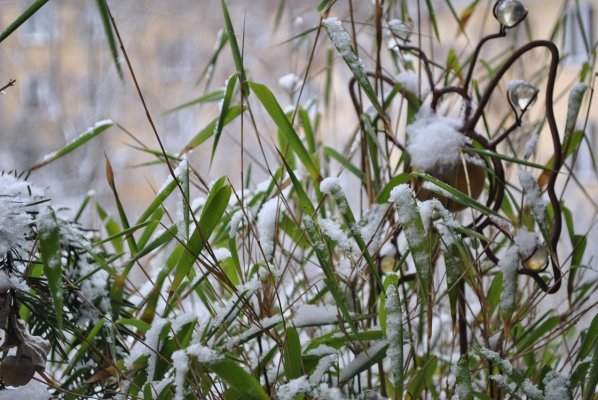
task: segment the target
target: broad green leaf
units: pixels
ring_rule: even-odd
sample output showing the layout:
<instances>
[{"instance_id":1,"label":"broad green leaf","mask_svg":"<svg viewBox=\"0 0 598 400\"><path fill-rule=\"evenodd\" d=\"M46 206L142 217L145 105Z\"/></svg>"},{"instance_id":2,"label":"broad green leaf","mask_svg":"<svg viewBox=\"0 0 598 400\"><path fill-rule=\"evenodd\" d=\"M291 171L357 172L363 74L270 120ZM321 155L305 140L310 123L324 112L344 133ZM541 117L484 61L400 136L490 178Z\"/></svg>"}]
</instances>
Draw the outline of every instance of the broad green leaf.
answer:
<instances>
[{"instance_id":1,"label":"broad green leaf","mask_svg":"<svg viewBox=\"0 0 598 400\"><path fill-rule=\"evenodd\" d=\"M259 400L268 400L270 396L268 396L259 382L243 368L235 362L226 358L213 363L204 364L205 367L215 373L219 378L223 380L238 392L241 398L250 400L254 399Z\"/></svg>"},{"instance_id":2,"label":"broad green leaf","mask_svg":"<svg viewBox=\"0 0 598 400\"><path fill-rule=\"evenodd\" d=\"M284 343L284 350L283 355L285 371L285 374L288 380L297 378L303 375L303 371L301 361L301 346L299 336L297 330L292 327L288 327L286 333L286 339Z\"/></svg>"},{"instance_id":3,"label":"broad green leaf","mask_svg":"<svg viewBox=\"0 0 598 400\"><path fill-rule=\"evenodd\" d=\"M32 4L13 22L0 34L0 43L6 39L9 36L40 9L44 5L49 1L47 0L37 0Z\"/></svg>"},{"instance_id":4,"label":"broad green leaf","mask_svg":"<svg viewBox=\"0 0 598 400\"><path fill-rule=\"evenodd\" d=\"M310 174L315 179L320 180L320 175L318 169L312 159L301 140L295 131L289 120L276 99L268 87L262 84L254 82L249 82L250 88L257 97L288 142L290 146Z\"/></svg>"},{"instance_id":5,"label":"broad green leaf","mask_svg":"<svg viewBox=\"0 0 598 400\"><path fill-rule=\"evenodd\" d=\"M62 331L63 321L63 296L62 279L61 248L59 226L53 209L48 206L42 211L37 220L37 225L39 233L39 245L44 265L44 273L47 279L50 292L53 301L56 318L59 330Z\"/></svg>"},{"instance_id":6,"label":"broad green leaf","mask_svg":"<svg viewBox=\"0 0 598 400\"><path fill-rule=\"evenodd\" d=\"M110 120L104 120L98 122L92 127L80 134L61 149L46 155L42 160L28 169L32 171L40 168L52 162L73 151L100 134L106 130L114 124L114 122Z\"/></svg>"},{"instance_id":7,"label":"broad green leaf","mask_svg":"<svg viewBox=\"0 0 598 400\"><path fill-rule=\"evenodd\" d=\"M75 354L70 360L67 367L64 372L64 376L68 376L71 372L76 364L81 358L88 349L91 343L95 340L96 336L100 330L104 326L105 320L104 318L100 318L97 322L89 332L85 338L81 343L78 348Z\"/></svg>"},{"instance_id":8,"label":"broad green leaf","mask_svg":"<svg viewBox=\"0 0 598 400\"><path fill-rule=\"evenodd\" d=\"M228 204L232 191L231 187L225 184L225 177L222 177L214 183L201 213L198 224L191 235L184 251L177 263L175 274L172 284L169 291L169 300L177 289L180 284L190 271L196 259L208 242L210 236L221 219Z\"/></svg>"},{"instance_id":9,"label":"broad green leaf","mask_svg":"<svg viewBox=\"0 0 598 400\"><path fill-rule=\"evenodd\" d=\"M187 145L180 151L179 155L183 155L187 153L203 143L210 138L214 134L216 125L221 117L218 117L213 120L191 139ZM242 113L242 112L246 110L239 105L235 105L228 108L225 114L223 122L223 126L231 122Z\"/></svg>"}]
</instances>

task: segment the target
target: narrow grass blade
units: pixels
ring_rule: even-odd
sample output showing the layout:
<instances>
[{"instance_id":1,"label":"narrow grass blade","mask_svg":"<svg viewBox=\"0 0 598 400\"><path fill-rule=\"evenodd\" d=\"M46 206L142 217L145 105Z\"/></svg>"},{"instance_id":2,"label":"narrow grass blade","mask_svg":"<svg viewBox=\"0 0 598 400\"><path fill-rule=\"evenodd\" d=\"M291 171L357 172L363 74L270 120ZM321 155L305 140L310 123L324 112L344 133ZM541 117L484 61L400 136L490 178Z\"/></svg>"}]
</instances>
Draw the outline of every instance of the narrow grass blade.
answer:
<instances>
[{"instance_id":1,"label":"narrow grass blade","mask_svg":"<svg viewBox=\"0 0 598 400\"><path fill-rule=\"evenodd\" d=\"M183 155L189 152L203 143L213 136L217 124L221 117L218 117L213 120L191 139L187 145L183 148L179 154L179 156ZM241 107L241 105L236 105L228 108L223 119L223 126L229 123L239 116L246 109Z\"/></svg>"},{"instance_id":2,"label":"narrow grass blade","mask_svg":"<svg viewBox=\"0 0 598 400\"><path fill-rule=\"evenodd\" d=\"M105 157L106 165L106 176L110 187L114 195L115 201L121 222L122 227L127 230L130 229L130 226L126 212L122 203L119 196L116 186L114 178L114 174L111 165L107 156ZM131 254L135 254L137 251L137 247L136 242L133 236L129 234L126 239Z\"/></svg>"},{"instance_id":3,"label":"narrow grass blade","mask_svg":"<svg viewBox=\"0 0 598 400\"><path fill-rule=\"evenodd\" d=\"M289 120L276 99L268 87L262 84L252 82L248 82L252 91L257 97L288 142L290 146L312 177L317 180L321 180L318 169L304 145L291 124Z\"/></svg>"},{"instance_id":4,"label":"narrow grass blade","mask_svg":"<svg viewBox=\"0 0 598 400\"><path fill-rule=\"evenodd\" d=\"M335 18L330 18L322 21L325 29L333 44L357 80L357 81L372 104L381 116L385 114L381 106L375 91L368 78L363 63L357 56L353 48L349 34L344 29L341 22Z\"/></svg>"},{"instance_id":5,"label":"narrow grass blade","mask_svg":"<svg viewBox=\"0 0 598 400\"><path fill-rule=\"evenodd\" d=\"M37 223L39 234L39 245L44 267L43 270L48 282L48 286L54 305L58 329L62 332L63 324L63 294L62 281L61 248L59 228L54 210L48 206L42 212L38 218Z\"/></svg>"},{"instance_id":6,"label":"narrow grass blade","mask_svg":"<svg viewBox=\"0 0 598 400\"><path fill-rule=\"evenodd\" d=\"M75 354L70 360L66 369L63 374L64 376L68 376L71 372L77 363L89 348L90 344L93 343L98 333L104 325L106 319L102 318L97 321L97 322L92 328L81 343L77 350Z\"/></svg>"},{"instance_id":7,"label":"narrow grass blade","mask_svg":"<svg viewBox=\"0 0 598 400\"><path fill-rule=\"evenodd\" d=\"M432 24L434 32L435 35L437 40L441 40L440 39L438 24L435 11L435 6L432 2L432 0L426 0L426 3L428 11L428 17L430 21Z\"/></svg>"},{"instance_id":8,"label":"narrow grass blade","mask_svg":"<svg viewBox=\"0 0 598 400\"><path fill-rule=\"evenodd\" d=\"M13 22L0 34L0 43L6 39L9 36L34 14L44 5L50 0L37 0L29 7Z\"/></svg>"},{"instance_id":9,"label":"narrow grass blade","mask_svg":"<svg viewBox=\"0 0 598 400\"><path fill-rule=\"evenodd\" d=\"M103 24L104 30L113 59L117 72L121 80L123 79L123 73L116 44L115 38L112 26L110 22L110 18L108 9L108 5L106 0L96 0L97 7Z\"/></svg>"},{"instance_id":10,"label":"narrow grass blade","mask_svg":"<svg viewBox=\"0 0 598 400\"><path fill-rule=\"evenodd\" d=\"M226 115L230 105L231 99L233 95L238 75L239 74L235 73L229 78L227 82L225 91L224 96L222 100L221 105L220 115L217 121L216 125L214 129L214 139L211 156L210 163L212 162L216 151L222 130L225 124Z\"/></svg>"},{"instance_id":11,"label":"narrow grass blade","mask_svg":"<svg viewBox=\"0 0 598 400\"><path fill-rule=\"evenodd\" d=\"M224 97L224 93L225 93L223 89L217 89L213 91L197 98L184 103L180 105L170 109L165 112L165 114L169 114L180 110L186 108L199 104L210 102L214 102L222 100Z\"/></svg>"},{"instance_id":12,"label":"narrow grass blade","mask_svg":"<svg viewBox=\"0 0 598 400\"><path fill-rule=\"evenodd\" d=\"M247 97L249 92L246 81L246 76L243 64L243 60L236 37L236 36L225 1L226 0L221 0L222 9L225 23L226 30L232 55L235 65L236 69L241 81L242 90Z\"/></svg>"},{"instance_id":13,"label":"narrow grass blade","mask_svg":"<svg viewBox=\"0 0 598 400\"><path fill-rule=\"evenodd\" d=\"M46 155L43 160L30 167L29 170L33 171L42 167L50 163L75 150L93 138L97 136L115 124L110 120L104 120L96 123L95 125L79 135L61 149Z\"/></svg>"}]
</instances>

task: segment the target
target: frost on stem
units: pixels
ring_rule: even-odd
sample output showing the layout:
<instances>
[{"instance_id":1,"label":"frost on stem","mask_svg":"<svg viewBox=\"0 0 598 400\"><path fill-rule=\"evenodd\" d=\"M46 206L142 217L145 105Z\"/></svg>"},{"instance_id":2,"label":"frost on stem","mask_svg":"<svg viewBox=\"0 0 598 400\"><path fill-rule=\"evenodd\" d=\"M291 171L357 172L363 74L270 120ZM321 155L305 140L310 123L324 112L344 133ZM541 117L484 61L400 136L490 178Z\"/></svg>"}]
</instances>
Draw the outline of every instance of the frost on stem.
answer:
<instances>
[{"instance_id":1,"label":"frost on stem","mask_svg":"<svg viewBox=\"0 0 598 400\"><path fill-rule=\"evenodd\" d=\"M321 192L330 196L335 200L341 214L345 214L348 209L348 203L344 192L337 177L328 177L321 181L320 186Z\"/></svg>"},{"instance_id":2,"label":"frost on stem","mask_svg":"<svg viewBox=\"0 0 598 400\"><path fill-rule=\"evenodd\" d=\"M389 347L386 354L390 359L391 367L394 372L395 380L395 385L401 379L403 366L403 323L400 302L397 288L392 284L388 286L385 294L386 298L385 306L387 314L386 325L386 337L389 343Z\"/></svg>"},{"instance_id":3,"label":"frost on stem","mask_svg":"<svg viewBox=\"0 0 598 400\"><path fill-rule=\"evenodd\" d=\"M502 312L508 315L514 311L516 301L517 281L517 271L522 261L530 257L538 245L538 238L535 233L522 229L517 234L514 239L514 242L507 251L503 258L499 261L498 265L503 274L503 290L500 299L500 307Z\"/></svg>"},{"instance_id":4,"label":"frost on stem","mask_svg":"<svg viewBox=\"0 0 598 400\"><path fill-rule=\"evenodd\" d=\"M546 204L543 198L538 185L533 177L525 170L519 170L519 177L520 183L525 194L528 205L530 206L537 222L540 227L545 228L546 226L545 212Z\"/></svg>"},{"instance_id":5,"label":"frost on stem","mask_svg":"<svg viewBox=\"0 0 598 400\"><path fill-rule=\"evenodd\" d=\"M349 34L344 29L341 22L335 17L331 17L323 20L322 22L331 40L349 67L358 74L365 77L365 68L361 60L357 56L354 51Z\"/></svg>"},{"instance_id":6,"label":"frost on stem","mask_svg":"<svg viewBox=\"0 0 598 400\"><path fill-rule=\"evenodd\" d=\"M407 184L402 184L393 188L389 197L389 202L394 203L398 214L399 221L403 227L417 267L421 276L428 277L430 272L430 262L426 247L426 235L418 208L415 199L413 191Z\"/></svg>"},{"instance_id":7,"label":"frost on stem","mask_svg":"<svg viewBox=\"0 0 598 400\"><path fill-rule=\"evenodd\" d=\"M336 247L348 257L352 256L357 257L360 253L358 246L354 239L350 239L346 233L341 229L340 225L330 219L320 218L318 222L323 234L335 243Z\"/></svg>"},{"instance_id":8,"label":"frost on stem","mask_svg":"<svg viewBox=\"0 0 598 400\"><path fill-rule=\"evenodd\" d=\"M433 170L440 171L455 166L460 160L461 148L470 142L471 140L458 131L462 126L462 121L458 119L446 117L439 115L428 106L424 105L419 111L413 123L406 127L407 137L407 151L411 159L411 164L415 167L424 171L429 171Z\"/></svg>"},{"instance_id":9,"label":"frost on stem","mask_svg":"<svg viewBox=\"0 0 598 400\"><path fill-rule=\"evenodd\" d=\"M501 372L509 376L513 374L513 368L510 362L501 358L499 354L489 349L485 348L478 348L478 353L487 360L498 366Z\"/></svg>"}]
</instances>

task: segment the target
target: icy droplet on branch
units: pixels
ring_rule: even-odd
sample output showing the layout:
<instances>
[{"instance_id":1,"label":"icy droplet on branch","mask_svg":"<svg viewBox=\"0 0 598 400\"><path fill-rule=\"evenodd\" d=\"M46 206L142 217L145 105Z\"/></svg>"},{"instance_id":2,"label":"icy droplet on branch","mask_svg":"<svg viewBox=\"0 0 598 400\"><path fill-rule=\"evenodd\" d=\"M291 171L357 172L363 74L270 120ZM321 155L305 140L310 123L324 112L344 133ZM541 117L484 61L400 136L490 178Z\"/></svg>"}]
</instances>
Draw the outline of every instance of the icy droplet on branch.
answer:
<instances>
[{"instance_id":1,"label":"icy droplet on branch","mask_svg":"<svg viewBox=\"0 0 598 400\"><path fill-rule=\"evenodd\" d=\"M496 4L494 10L495 16L499 22L507 28L511 28L515 26L525 19L527 14L527 10L519 0L499 0Z\"/></svg>"},{"instance_id":2,"label":"icy droplet on branch","mask_svg":"<svg viewBox=\"0 0 598 400\"><path fill-rule=\"evenodd\" d=\"M507 86L507 93L509 101L514 107L522 113L531 107L535 102L537 98L539 90L538 88L526 81L520 80L513 81L510 81Z\"/></svg>"}]
</instances>

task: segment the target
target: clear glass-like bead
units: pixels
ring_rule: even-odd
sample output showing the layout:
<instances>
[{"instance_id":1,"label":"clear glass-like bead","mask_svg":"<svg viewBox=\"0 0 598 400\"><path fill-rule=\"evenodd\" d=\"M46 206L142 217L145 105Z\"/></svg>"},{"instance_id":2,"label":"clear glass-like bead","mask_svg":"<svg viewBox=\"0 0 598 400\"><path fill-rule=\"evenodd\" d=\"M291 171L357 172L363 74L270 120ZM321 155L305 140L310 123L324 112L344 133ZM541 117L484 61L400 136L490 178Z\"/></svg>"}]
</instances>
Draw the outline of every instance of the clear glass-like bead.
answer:
<instances>
[{"instance_id":1,"label":"clear glass-like bead","mask_svg":"<svg viewBox=\"0 0 598 400\"><path fill-rule=\"evenodd\" d=\"M538 272L544 269L547 264L548 260L548 252L545 246L541 245L536 248L536 249L530 257L523 261L523 264L525 268L531 271Z\"/></svg>"},{"instance_id":2,"label":"clear glass-like bead","mask_svg":"<svg viewBox=\"0 0 598 400\"><path fill-rule=\"evenodd\" d=\"M522 21L527 15L527 11L523 5L519 0L499 0L495 7L495 15L501 24L508 28L510 28L516 25Z\"/></svg>"},{"instance_id":3,"label":"clear glass-like bead","mask_svg":"<svg viewBox=\"0 0 598 400\"><path fill-rule=\"evenodd\" d=\"M392 34L404 41L408 40L412 32L410 27L406 24L400 20L396 19L393 19L388 22L388 27Z\"/></svg>"},{"instance_id":4,"label":"clear glass-like bead","mask_svg":"<svg viewBox=\"0 0 598 400\"><path fill-rule=\"evenodd\" d=\"M522 112L523 112L530 108L536 101L539 90L538 88L526 81L520 80L510 81L507 86L507 90L508 98L512 105L517 109Z\"/></svg>"}]
</instances>

